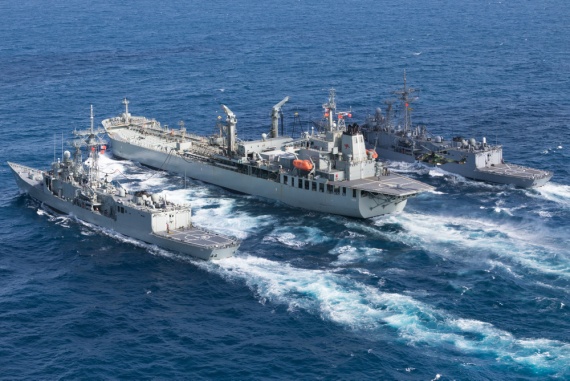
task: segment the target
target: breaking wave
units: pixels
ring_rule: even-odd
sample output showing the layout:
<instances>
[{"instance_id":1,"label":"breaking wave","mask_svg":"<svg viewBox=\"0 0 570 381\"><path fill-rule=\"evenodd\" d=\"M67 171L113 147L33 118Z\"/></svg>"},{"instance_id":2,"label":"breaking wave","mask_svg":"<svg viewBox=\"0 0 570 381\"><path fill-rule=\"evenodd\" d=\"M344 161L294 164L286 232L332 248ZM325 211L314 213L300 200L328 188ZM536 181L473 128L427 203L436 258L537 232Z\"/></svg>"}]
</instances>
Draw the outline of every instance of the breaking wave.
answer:
<instances>
[{"instance_id":1,"label":"breaking wave","mask_svg":"<svg viewBox=\"0 0 570 381\"><path fill-rule=\"evenodd\" d=\"M386 329L392 330L409 345L447 348L474 356L493 357L497 363L513 366L523 366L534 372L542 374L568 374L567 362L570 357L570 345L564 342L539 338L519 338L486 322L458 317L405 295L383 292L376 288L355 281L349 277L329 270L311 270L296 268L291 265L251 256L245 256L224 260L217 263L198 263L198 265L218 274L231 281L243 281L258 297L261 303L273 303L287 306L289 312L304 311L352 330L365 333L367 337L380 340Z\"/></svg>"}]
</instances>

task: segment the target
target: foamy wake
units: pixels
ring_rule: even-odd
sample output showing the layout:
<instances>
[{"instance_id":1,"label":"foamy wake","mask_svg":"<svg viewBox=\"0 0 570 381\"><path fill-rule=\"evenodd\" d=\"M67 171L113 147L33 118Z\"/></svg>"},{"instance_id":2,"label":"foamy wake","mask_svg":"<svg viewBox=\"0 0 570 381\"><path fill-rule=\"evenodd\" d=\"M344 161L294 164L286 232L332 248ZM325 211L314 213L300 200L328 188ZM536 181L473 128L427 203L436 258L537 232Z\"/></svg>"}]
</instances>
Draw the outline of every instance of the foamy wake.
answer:
<instances>
[{"instance_id":1,"label":"foamy wake","mask_svg":"<svg viewBox=\"0 0 570 381\"><path fill-rule=\"evenodd\" d=\"M561 206L566 209L570 209L570 186L550 182L541 187L526 191L527 195L531 197L540 197L549 201L555 202Z\"/></svg>"},{"instance_id":2,"label":"foamy wake","mask_svg":"<svg viewBox=\"0 0 570 381\"><path fill-rule=\"evenodd\" d=\"M559 373L567 372L567 363L570 358L570 344L554 340L517 338L510 333L485 322L457 317L432 307L409 296L383 292L376 288L354 281L349 277L332 271L299 269L290 265L251 256L232 258L214 263L199 262L198 265L218 274L227 279L243 281L259 298L260 302L286 305L289 311L303 310L329 321L360 332L366 332L367 337L374 338L374 332L380 338L387 327L393 329L399 337L411 345L427 345L433 347L451 347L473 356L494 357L498 362L527 367L533 371Z\"/></svg>"},{"instance_id":3,"label":"foamy wake","mask_svg":"<svg viewBox=\"0 0 570 381\"><path fill-rule=\"evenodd\" d=\"M370 233L379 235L391 240L399 241L408 245L422 248L428 251L441 255L455 256L459 253L466 251L470 253L469 257L476 261L486 261L490 264L496 263L493 258L497 256L504 262L540 273L555 275L566 279L570 278L570 259L563 248L570 244L569 237L560 237L557 244L545 242L544 233L537 229L533 231L514 228L504 224L460 216L441 215L437 216L403 212L398 215L376 220L379 230L370 229ZM385 224L399 224L404 229L396 232L383 232L381 227Z\"/></svg>"},{"instance_id":4,"label":"foamy wake","mask_svg":"<svg viewBox=\"0 0 570 381\"><path fill-rule=\"evenodd\" d=\"M329 241L330 239L325 233L324 231L317 227L297 226L281 226L276 228L270 233L263 238L263 241L270 242L278 242L290 248L302 248L308 245L310 246Z\"/></svg>"}]
</instances>

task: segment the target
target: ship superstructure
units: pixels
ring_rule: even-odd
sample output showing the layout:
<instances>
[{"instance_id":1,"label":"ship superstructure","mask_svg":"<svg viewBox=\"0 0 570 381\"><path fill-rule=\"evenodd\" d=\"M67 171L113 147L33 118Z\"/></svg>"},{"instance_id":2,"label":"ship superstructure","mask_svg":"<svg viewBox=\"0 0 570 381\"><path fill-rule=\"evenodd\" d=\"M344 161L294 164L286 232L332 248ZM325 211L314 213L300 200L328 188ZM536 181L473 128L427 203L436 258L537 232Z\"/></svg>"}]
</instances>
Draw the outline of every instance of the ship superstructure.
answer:
<instances>
[{"instance_id":1,"label":"ship superstructure","mask_svg":"<svg viewBox=\"0 0 570 381\"><path fill-rule=\"evenodd\" d=\"M251 141L237 140L237 117L225 104L221 106L226 116L226 123L219 123L215 134L211 136L201 136L187 133L184 128L174 129L163 127L156 120L133 116L128 112L128 100L124 100L125 112L120 116L104 120L103 125L112 143L113 154L119 157L139 162L145 165L176 173L236 191L280 201L288 205L316 211L358 218L367 218L400 211L405 207L407 199L433 187L389 171L375 160L375 153L366 149L363 135L356 124L345 125L345 114L336 110L335 91L331 90L328 103L324 105L326 120L323 130L306 132L298 139L279 135L278 127L281 108L288 97L272 108L272 126L269 134L262 134L262 139Z\"/></svg>"},{"instance_id":2,"label":"ship superstructure","mask_svg":"<svg viewBox=\"0 0 570 381\"><path fill-rule=\"evenodd\" d=\"M191 209L189 205L178 205L168 201L165 197L143 191L129 192L118 184L114 184L105 177L101 179L98 164L98 157L107 147L99 136L103 129L95 130L93 126L93 114L91 110L91 129L84 131L73 131L76 138L73 142L75 149L73 157L69 151L64 151L62 160L55 161L48 172L15 163L8 163L14 174L19 188L40 202L59 212L72 215L83 221L105 228L111 229L124 235L171 250L205 260L226 258L233 255L239 246L239 241L228 237L193 226L191 219ZM87 148L88 159L83 161L81 148Z\"/></svg>"},{"instance_id":3,"label":"ship superstructure","mask_svg":"<svg viewBox=\"0 0 570 381\"><path fill-rule=\"evenodd\" d=\"M440 167L446 171L458 174L467 178L495 183L510 184L524 188L541 186L548 182L552 176L552 172L522 166L505 162L503 158L503 151L502 146L489 144L484 136L480 142L473 138L466 139L458 136L448 140L440 136L430 133L425 126L412 126L410 105L415 99L412 95L415 90L407 86L404 72L404 86L402 90L396 92L401 102L401 108L403 116L401 125L395 126L391 116L392 104L388 103L387 113L383 114L380 108L376 109L375 115L369 116L363 126L363 131L366 137L367 145L377 151L380 158L393 161L418 162Z\"/></svg>"}]
</instances>

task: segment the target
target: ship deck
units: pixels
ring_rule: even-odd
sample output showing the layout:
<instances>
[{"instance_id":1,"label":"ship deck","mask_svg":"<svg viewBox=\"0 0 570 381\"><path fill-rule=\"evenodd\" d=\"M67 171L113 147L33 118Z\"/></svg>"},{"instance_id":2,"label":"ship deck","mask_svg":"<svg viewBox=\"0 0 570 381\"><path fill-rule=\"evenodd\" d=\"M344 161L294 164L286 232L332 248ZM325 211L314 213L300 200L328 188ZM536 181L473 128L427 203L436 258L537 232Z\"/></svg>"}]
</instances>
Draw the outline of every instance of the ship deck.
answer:
<instances>
[{"instance_id":1,"label":"ship deck","mask_svg":"<svg viewBox=\"0 0 570 381\"><path fill-rule=\"evenodd\" d=\"M239 242L222 235L196 228L192 228L188 229L183 229L155 232L153 234L160 237L182 242L183 243L187 243L196 246L207 248L220 248L233 246L237 246Z\"/></svg>"},{"instance_id":2,"label":"ship deck","mask_svg":"<svg viewBox=\"0 0 570 381\"><path fill-rule=\"evenodd\" d=\"M496 164L493 166L476 169L482 172L489 173L497 175L513 177L521 178L534 179L540 179L545 178L551 176L551 173L543 170L526 167L521 166L513 164L508 164L505 163L501 164Z\"/></svg>"},{"instance_id":3,"label":"ship deck","mask_svg":"<svg viewBox=\"0 0 570 381\"><path fill-rule=\"evenodd\" d=\"M122 140L135 145L158 151L170 152L171 150L175 150L177 146L177 140L180 140L180 136L176 135L172 136L166 133L162 133L161 135L156 135L161 132L156 130L147 133L143 133L138 129L132 129L125 127L111 130L111 134L118 136ZM193 138L189 135L185 139L193 143L191 151L195 154L207 157L220 152L219 147L209 147L205 138Z\"/></svg>"},{"instance_id":4,"label":"ship deck","mask_svg":"<svg viewBox=\"0 0 570 381\"><path fill-rule=\"evenodd\" d=\"M328 183L335 186L350 187L363 191L386 194L393 196L409 196L414 195L420 192L430 191L436 188L411 178L391 173L390 174L381 176L347 181L334 181Z\"/></svg>"}]
</instances>

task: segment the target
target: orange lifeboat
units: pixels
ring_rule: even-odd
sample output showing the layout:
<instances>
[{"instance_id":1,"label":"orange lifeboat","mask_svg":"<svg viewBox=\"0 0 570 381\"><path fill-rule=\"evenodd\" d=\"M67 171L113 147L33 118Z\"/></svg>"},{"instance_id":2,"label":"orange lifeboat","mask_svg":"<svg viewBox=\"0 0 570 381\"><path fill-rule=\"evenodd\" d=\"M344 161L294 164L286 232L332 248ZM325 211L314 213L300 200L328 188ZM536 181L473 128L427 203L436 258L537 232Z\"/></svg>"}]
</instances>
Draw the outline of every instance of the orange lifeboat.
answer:
<instances>
[{"instance_id":1,"label":"orange lifeboat","mask_svg":"<svg viewBox=\"0 0 570 381\"><path fill-rule=\"evenodd\" d=\"M312 170L313 166L312 162L309 160L293 160L293 166L296 168L303 170L308 171Z\"/></svg>"},{"instance_id":2,"label":"orange lifeboat","mask_svg":"<svg viewBox=\"0 0 570 381\"><path fill-rule=\"evenodd\" d=\"M368 149L366 150L367 154L370 153L371 153L373 159L379 158L378 157L378 156L377 152L373 149Z\"/></svg>"}]
</instances>

